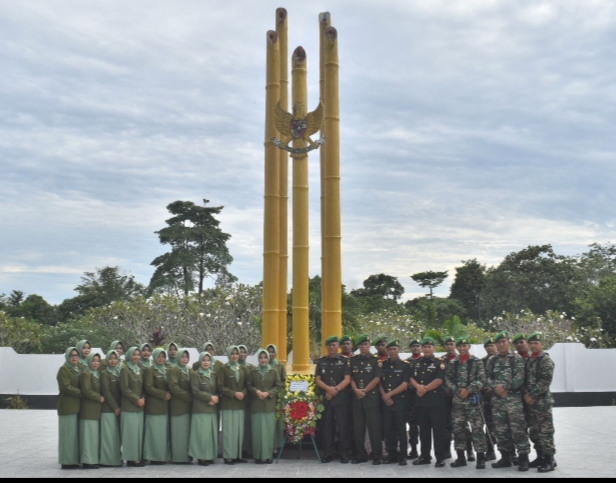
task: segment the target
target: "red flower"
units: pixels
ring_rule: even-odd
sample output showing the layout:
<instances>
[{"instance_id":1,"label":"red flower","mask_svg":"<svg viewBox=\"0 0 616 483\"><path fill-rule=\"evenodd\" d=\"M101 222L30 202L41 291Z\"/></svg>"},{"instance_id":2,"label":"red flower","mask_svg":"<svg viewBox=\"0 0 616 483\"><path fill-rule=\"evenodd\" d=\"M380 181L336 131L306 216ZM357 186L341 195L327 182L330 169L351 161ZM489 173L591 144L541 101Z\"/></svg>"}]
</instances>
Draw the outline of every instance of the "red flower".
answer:
<instances>
[{"instance_id":1,"label":"red flower","mask_svg":"<svg viewBox=\"0 0 616 483\"><path fill-rule=\"evenodd\" d=\"M290 405L290 415L291 419L296 420L300 420L304 419L307 415L309 411L309 406L307 402L301 401L296 401Z\"/></svg>"}]
</instances>

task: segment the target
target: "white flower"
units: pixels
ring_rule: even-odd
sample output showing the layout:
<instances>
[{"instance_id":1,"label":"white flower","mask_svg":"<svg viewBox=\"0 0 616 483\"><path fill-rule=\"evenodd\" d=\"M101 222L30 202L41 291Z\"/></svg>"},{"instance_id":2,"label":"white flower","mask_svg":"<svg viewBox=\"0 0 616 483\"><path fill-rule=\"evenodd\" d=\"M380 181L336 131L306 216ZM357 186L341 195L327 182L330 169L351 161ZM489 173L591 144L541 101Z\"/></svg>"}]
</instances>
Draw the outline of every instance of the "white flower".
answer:
<instances>
[{"instance_id":1,"label":"white flower","mask_svg":"<svg viewBox=\"0 0 616 483\"><path fill-rule=\"evenodd\" d=\"M590 339L591 342L596 342L597 339L593 337L591 338Z\"/></svg>"},{"instance_id":2,"label":"white flower","mask_svg":"<svg viewBox=\"0 0 616 483\"><path fill-rule=\"evenodd\" d=\"M571 341L572 341L572 337L570 336L569 335L566 339L566 340Z\"/></svg>"},{"instance_id":3,"label":"white flower","mask_svg":"<svg viewBox=\"0 0 616 483\"><path fill-rule=\"evenodd\" d=\"M560 317L560 319L564 319L565 316L562 314L558 317Z\"/></svg>"},{"instance_id":4,"label":"white flower","mask_svg":"<svg viewBox=\"0 0 616 483\"><path fill-rule=\"evenodd\" d=\"M113 319L116 320L119 318L116 316L114 316Z\"/></svg>"}]
</instances>

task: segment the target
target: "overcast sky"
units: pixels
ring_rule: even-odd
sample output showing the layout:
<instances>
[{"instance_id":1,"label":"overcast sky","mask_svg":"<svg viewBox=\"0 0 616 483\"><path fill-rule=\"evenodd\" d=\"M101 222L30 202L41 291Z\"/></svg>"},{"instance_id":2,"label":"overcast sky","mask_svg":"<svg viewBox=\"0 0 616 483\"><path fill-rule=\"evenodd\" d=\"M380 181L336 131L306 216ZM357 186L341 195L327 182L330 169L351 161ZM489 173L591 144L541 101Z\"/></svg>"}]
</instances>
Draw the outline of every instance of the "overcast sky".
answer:
<instances>
[{"instance_id":1,"label":"overcast sky","mask_svg":"<svg viewBox=\"0 0 616 483\"><path fill-rule=\"evenodd\" d=\"M616 55L616 2L609 0L510 0L418 1L350 0L295 2L254 1L0 0L0 294L15 290L42 295L52 305L72 297L83 273L107 266L118 266L146 285L153 273L152 260L167 251L154 232L164 227L168 204L179 199L223 207L220 227L232 236L228 245L234 261L229 270L246 285L262 281L265 66L266 32L275 28L275 9L286 7L289 20L289 52L302 45L308 54L309 111L318 105L318 14L328 10L338 32L340 72L342 248L343 282L349 290L360 287L369 275L383 273L397 277L406 289L405 300L425 293L409 276L420 271L449 271L450 277L435 294L447 297L456 267L469 258L490 266L529 245L552 244L559 255L576 255L587 251L590 243L616 242ZM310 276L320 274L319 156L310 154Z\"/></svg>"}]
</instances>

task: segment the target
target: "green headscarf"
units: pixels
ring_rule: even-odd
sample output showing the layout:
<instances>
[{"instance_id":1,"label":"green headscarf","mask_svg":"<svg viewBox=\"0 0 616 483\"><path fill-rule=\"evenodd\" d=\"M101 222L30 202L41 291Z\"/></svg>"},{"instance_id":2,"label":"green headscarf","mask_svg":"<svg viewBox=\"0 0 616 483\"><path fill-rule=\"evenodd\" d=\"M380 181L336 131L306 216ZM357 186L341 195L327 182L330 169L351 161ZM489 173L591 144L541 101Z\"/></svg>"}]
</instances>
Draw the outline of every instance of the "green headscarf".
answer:
<instances>
[{"instance_id":1,"label":"green headscarf","mask_svg":"<svg viewBox=\"0 0 616 483\"><path fill-rule=\"evenodd\" d=\"M269 363L265 365L262 365L260 361L260 354L265 353L269 361L270 358L269 353L266 349L260 349L257 354L258 365L257 366L259 373L263 376L272 369L272 365Z\"/></svg>"},{"instance_id":2,"label":"green headscarf","mask_svg":"<svg viewBox=\"0 0 616 483\"><path fill-rule=\"evenodd\" d=\"M268 358L269 356L269 348L272 347L277 357L278 353L278 351L277 346L273 344L269 344L265 349L267 352L268 350ZM273 367L279 364L281 364L280 363L277 358L272 360L270 357L270 365Z\"/></svg>"},{"instance_id":3,"label":"green headscarf","mask_svg":"<svg viewBox=\"0 0 616 483\"><path fill-rule=\"evenodd\" d=\"M243 366L251 366L251 365L247 360L243 360L239 359L237 363ZM246 346L244 345L238 345L238 350L241 354L241 349L243 348L246 352L248 355L248 350Z\"/></svg>"},{"instance_id":4,"label":"green headscarf","mask_svg":"<svg viewBox=\"0 0 616 483\"><path fill-rule=\"evenodd\" d=\"M100 379L100 374L99 370L94 370L91 366L93 359L95 356L99 356L99 360L101 355L97 352L92 352L87 356L86 360L87 364L87 371L93 375L96 379Z\"/></svg>"},{"instance_id":5,"label":"green headscarf","mask_svg":"<svg viewBox=\"0 0 616 483\"><path fill-rule=\"evenodd\" d=\"M109 350L116 350L117 345L122 345L123 348L123 343L119 340L112 342L109 348ZM119 358L119 355L118 356Z\"/></svg>"},{"instance_id":6,"label":"green headscarf","mask_svg":"<svg viewBox=\"0 0 616 483\"><path fill-rule=\"evenodd\" d=\"M141 355L140 364L144 367L146 368L151 367L152 363L153 362L149 359L144 359L143 356L143 347L147 346L149 347L151 352L152 352L150 343L145 343L138 347L141 353Z\"/></svg>"},{"instance_id":7,"label":"green headscarf","mask_svg":"<svg viewBox=\"0 0 616 483\"><path fill-rule=\"evenodd\" d=\"M166 352L167 354L167 364L171 367L177 366L176 365L177 359L179 352L179 348L178 344L172 342L168 344ZM175 357L172 358L170 355L170 350L169 350L172 345L176 347L178 350Z\"/></svg>"},{"instance_id":8,"label":"green headscarf","mask_svg":"<svg viewBox=\"0 0 616 483\"><path fill-rule=\"evenodd\" d=\"M105 366L106 371L110 373L116 377L120 377L120 366L121 360L118 352L114 349L107 351L106 357L107 363ZM115 354L118 360L118 364L114 367L112 368L109 364L110 355Z\"/></svg>"},{"instance_id":9,"label":"green headscarf","mask_svg":"<svg viewBox=\"0 0 616 483\"><path fill-rule=\"evenodd\" d=\"M156 348L152 353L152 367L162 375L163 375L164 379L167 380L167 368L165 364L161 365L157 363L158 356L162 353L166 354L165 350L161 348Z\"/></svg>"},{"instance_id":10,"label":"green headscarf","mask_svg":"<svg viewBox=\"0 0 616 483\"><path fill-rule=\"evenodd\" d=\"M212 371L212 367L213 359L209 352L208 351L204 351L199 354L198 365L199 363L197 371L201 374L208 378L210 378ZM201 364L203 360L206 356L210 358L210 366L207 370L203 368Z\"/></svg>"},{"instance_id":11,"label":"green headscarf","mask_svg":"<svg viewBox=\"0 0 616 483\"><path fill-rule=\"evenodd\" d=\"M63 364L75 372L80 373L81 371L79 364L79 362L72 364L70 361L70 354L73 350L77 351L79 356L80 350L75 347L69 347L65 352L65 364Z\"/></svg>"},{"instance_id":12,"label":"green headscarf","mask_svg":"<svg viewBox=\"0 0 616 483\"><path fill-rule=\"evenodd\" d=\"M134 351L139 350L138 347L133 347L129 348L126 352L125 357L125 362L131 371L136 374L139 375L141 372L139 365L132 362L132 358Z\"/></svg>"},{"instance_id":13,"label":"green headscarf","mask_svg":"<svg viewBox=\"0 0 616 483\"><path fill-rule=\"evenodd\" d=\"M236 382L237 380L238 382L240 375L239 368L240 366L238 362L232 362L231 359L231 354L233 350L237 350L239 355L239 347L234 345L233 346L229 346L227 349L227 355L228 359L227 366L231 368L235 373Z\"/></svg>"},{"instance_id":14,"label":"green headscarf","mask_svg":"<svg viewBox=\"0 0 616 483\"><path fill-rule=\"evenodd\" d=\"M85 357L84 359L82 356L82 350L85 344L90 344L90 348L91 347L91 343L87 340L82 340L77 343L76 347L79 353L79 362L82 364L87 366L87 362Z\"/></svg>"},{"instance_id":15,"label":"green headscarf","mask_svg":"<svg viewBox=\"0 0 616 483\"><path fill-rule=\"evenodd\" d=\"M182 348L178 348L178 351L176 357L176 361L175 365L180 371L186 375L189 375L190 371L189 367L188 366L188 362L186 365L182 365L181 358L181 356L185 353L187 353L190 360L190 354L188 350L189 349Z\"/></svg>"}]
</instances>

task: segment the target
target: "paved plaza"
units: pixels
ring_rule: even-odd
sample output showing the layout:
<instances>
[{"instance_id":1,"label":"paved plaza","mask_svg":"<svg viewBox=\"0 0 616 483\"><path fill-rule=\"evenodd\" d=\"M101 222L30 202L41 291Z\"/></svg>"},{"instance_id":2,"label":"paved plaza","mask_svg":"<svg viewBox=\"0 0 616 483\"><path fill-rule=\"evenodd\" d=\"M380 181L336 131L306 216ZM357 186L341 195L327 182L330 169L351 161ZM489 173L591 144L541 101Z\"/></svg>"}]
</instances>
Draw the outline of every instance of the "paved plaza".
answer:
<instances>
[{"instance_id":1,"label":"paved plaza","mask_svg":"<svg viewBox=\"0 0 616 483\"><path fill-rule=\"evenodd\" d=\"M206 467L195 465L181 465L147 466L143 468L103 468L96 470L61 470L57 462L57 421L56 412L51 410L0 410L0 478L18 477L29 478L60 477L124 477L173 478L194 477L217 478L225 477L244 478L287 478L291 477L312 478L376 478L403 477L491 478L530 477L536 478L577 477L614 477L616 473L616 405L602 407L556 408L554 412L558 468L553 472L541 475L532 469L527 472L520 472L515 468L495 470L489 466L484 470L476 470L473 462L466 467L456 469L449 467L438 469L433 466L409 466L388 465L374 466L370 463L342 465L338 460L327 464L319 464L311 447L304 447L301 460L297 449L285 449L280 461L271 465L256 465L252 459L247 464L224 465L221 460L216 460L216 464Z\"/></svg>"}]
</instances>

